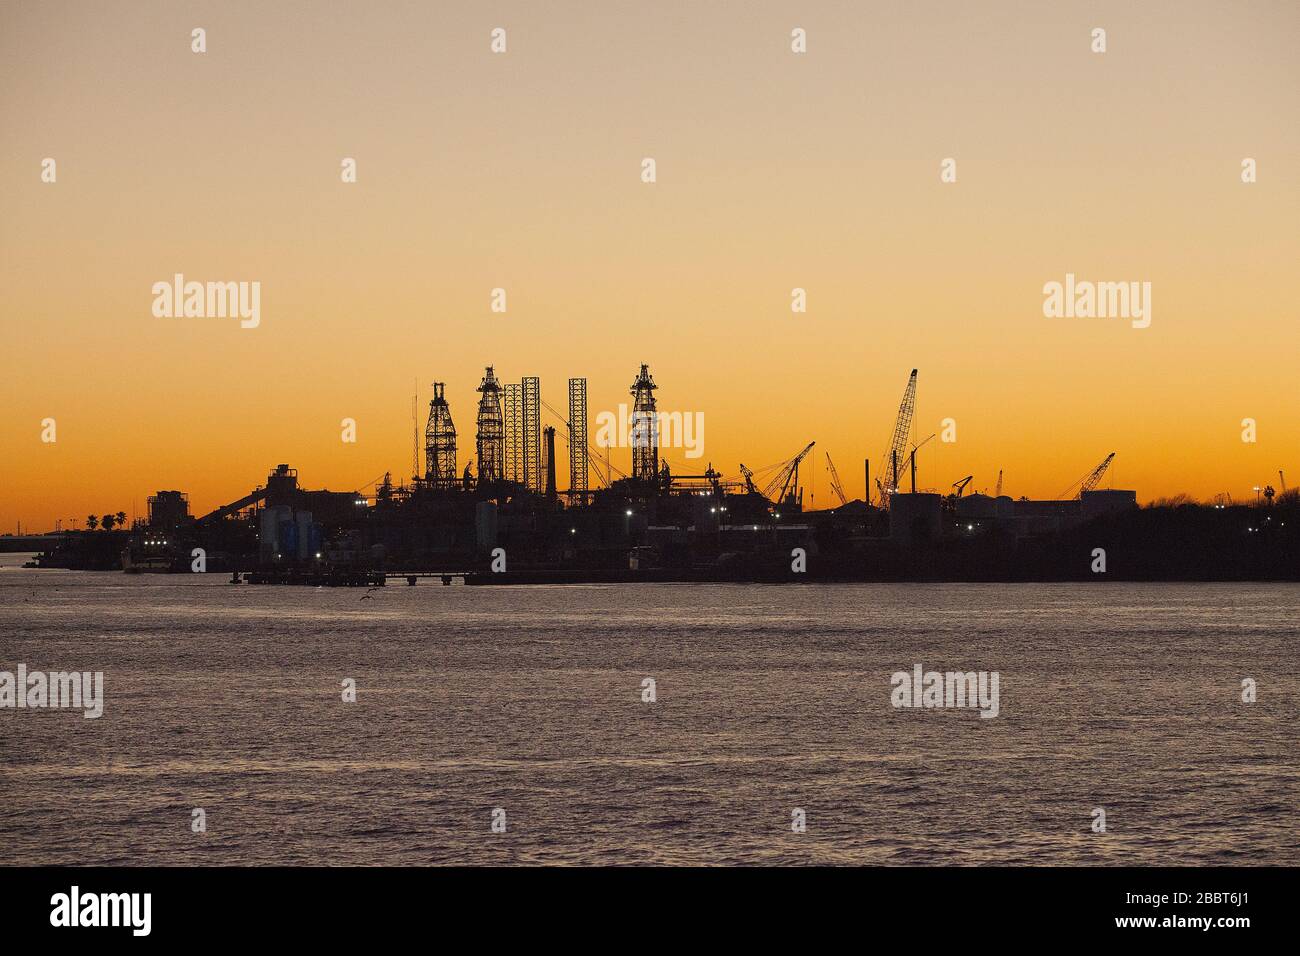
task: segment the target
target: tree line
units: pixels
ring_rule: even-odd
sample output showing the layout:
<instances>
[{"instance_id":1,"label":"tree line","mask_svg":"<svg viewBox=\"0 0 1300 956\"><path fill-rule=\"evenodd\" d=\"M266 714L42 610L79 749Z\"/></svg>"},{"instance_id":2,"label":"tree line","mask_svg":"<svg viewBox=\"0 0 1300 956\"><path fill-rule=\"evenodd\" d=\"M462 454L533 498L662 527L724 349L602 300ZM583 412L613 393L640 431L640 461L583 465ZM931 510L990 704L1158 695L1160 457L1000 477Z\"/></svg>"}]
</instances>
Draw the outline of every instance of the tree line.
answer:
<instances>
[{"instance_id":1,"label":"tree line","mask_svg":"<svg viewBox=\"0 0 1300 956\"><path fill-rule=\"evenodd\" d=\"M125 528L127 520L125 512L120 511L115 514L105 514L101 516L89 515L86 520L86 527L92 531L100 528L109 532L115 527Z\"/></svg>"}]
</instances>

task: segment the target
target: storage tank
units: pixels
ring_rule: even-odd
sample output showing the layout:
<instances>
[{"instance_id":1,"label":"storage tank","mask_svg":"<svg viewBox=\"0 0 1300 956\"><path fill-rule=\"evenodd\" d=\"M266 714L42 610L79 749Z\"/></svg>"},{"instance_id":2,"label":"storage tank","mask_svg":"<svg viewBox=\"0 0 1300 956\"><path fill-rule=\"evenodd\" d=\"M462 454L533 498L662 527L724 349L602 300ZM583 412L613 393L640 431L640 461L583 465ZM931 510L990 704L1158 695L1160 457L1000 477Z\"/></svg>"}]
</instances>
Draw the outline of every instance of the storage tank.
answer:
<instances>
[{"instance_id":1,"label":"storage tank","mask_svg":"<svg viewBox=\"0 0 1300 956\"><path fill-rule=\"evenodd\" d=\"M920 493L908 494L894 493L889 500L890 538L904 546L929 541L938 536L941 525L941 495L932 493Z\"/></svg>"},{"instance_id":2,"label":"storage tank","mask_svg":"<svg viewBox=\"0 0 1300 956\"><path fill-rule=\"evenodd\" d=\"M955 508L957 516L962 519L992 519L996 517L998 499L977 492L957 499Z\"/></svg>"}]
</instances>

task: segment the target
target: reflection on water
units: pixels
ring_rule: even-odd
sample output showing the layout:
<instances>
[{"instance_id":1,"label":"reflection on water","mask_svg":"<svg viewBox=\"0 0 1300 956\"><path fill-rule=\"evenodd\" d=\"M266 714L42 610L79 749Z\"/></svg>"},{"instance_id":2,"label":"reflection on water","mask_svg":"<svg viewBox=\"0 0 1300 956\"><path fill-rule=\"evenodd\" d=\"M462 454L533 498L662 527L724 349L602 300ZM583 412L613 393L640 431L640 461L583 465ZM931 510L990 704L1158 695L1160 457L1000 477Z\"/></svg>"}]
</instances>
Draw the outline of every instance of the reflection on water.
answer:
<instances>
[{"instance_id":1,"label":"reflection on water","mask_svg":"<svg viewBox=\"0 0 1300 956\"><path fill-rule=\"evenodd\" d=\"M135 576L16 570L0 570L0 669L104 670L105 716L90 722L69 711L0 711L0 835L16 859L32 863L504 863L508 862L1169 863L1291 863L1300 772L1294 744L1300 587L1293 585L1003 585L443 587L428 582L373 591L233 586L220 576ZM927 669L999 671L1000 717L984 721L973 711L891 709L890 674L920 664ZM1259 681L1258 703L1241 703L1242 678ZM208 833L189 832L193 807L205 808ZM490 832L495 807L507 809L508 833ZM1092 833L1092 810L1105 808L1108 833ZM791 832L792 809L806 810L807 833ZM657 702L641 702L643 678L656 679ZM356 679L357 702L341 701L343 679Z\"/></svg>"}]
</instances>

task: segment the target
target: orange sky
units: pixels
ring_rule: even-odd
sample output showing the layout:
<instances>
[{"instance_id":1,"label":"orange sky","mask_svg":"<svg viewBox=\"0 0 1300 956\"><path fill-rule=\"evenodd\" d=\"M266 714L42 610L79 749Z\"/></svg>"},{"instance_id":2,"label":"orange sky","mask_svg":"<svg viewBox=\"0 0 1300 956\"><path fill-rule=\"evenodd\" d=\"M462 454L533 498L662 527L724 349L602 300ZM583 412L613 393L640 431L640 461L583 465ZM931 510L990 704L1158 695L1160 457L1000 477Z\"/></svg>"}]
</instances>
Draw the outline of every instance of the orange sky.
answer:
<instances>
[{"instance_id":1,"label":"orange sky","mask_svg":"<svg viewBox=\"0 0 1300 956\"><path fill-rule=\"evenodd\" d=\"M850 496L863 495L862 459L883 453L909 369L919 367L918 437L957 420L957 443L931 442L919 455L920 485L944 489L967 473L990 490L1001 467L1009 494L1052 497L1114 450L1114 487L1136 488L1142 500L1179 492L1244 496L1288 467L1300 485L1300 291L1300 7L1293 3L389 3L157 3L9 3L0 8L0 449L0 530L51 527L56 518L143 508L154 489L183 488L198 512L243 495L277 462L290 462L307 486L349 489L411 468L411 386L420 383L422 430L432 380L445 380L465 462L472 453L475 387L489 362L506 381L540 375L544 400L563 409L568 376L588 377L591 418L623 401L640 362L651 364L662 409L705 414L705 461L730 474L790 457L811 439L835 459ZM1150 281L1154 308L1150 329L1119 320L1044 318L1042 286L1069 273L1096 281ZM151 286L179 272L189 279L261 282L261 324L153 317ZM808 313L790 313L790 289L808 289ZM357 158L358 183L339 182L342 157ZM508 53L490 53L489 31L507 28ZM491 288L507 289L508 313L489 312ZM808 53L790 52L791 28L807 29ZM341 418L357 419L358 443L340 442ZM191 53L190 30L205 27L209 52ZM1240 182L1242 158L1257 159L1259 182ZM957 159L958 182L939 182L943 158ZM1090 52L1090 31L1107 29L1107 53ZM657 183L640 182L640 160L657 160ZM1258 421L1258 442L1241 442L1242 418ZM817 497L827 503L824 457L817 454ZM41 183L43 158L57 159L57 183ZM57 420L57 443L41 442L42 419Z\"/></svg>"}]
</instances>

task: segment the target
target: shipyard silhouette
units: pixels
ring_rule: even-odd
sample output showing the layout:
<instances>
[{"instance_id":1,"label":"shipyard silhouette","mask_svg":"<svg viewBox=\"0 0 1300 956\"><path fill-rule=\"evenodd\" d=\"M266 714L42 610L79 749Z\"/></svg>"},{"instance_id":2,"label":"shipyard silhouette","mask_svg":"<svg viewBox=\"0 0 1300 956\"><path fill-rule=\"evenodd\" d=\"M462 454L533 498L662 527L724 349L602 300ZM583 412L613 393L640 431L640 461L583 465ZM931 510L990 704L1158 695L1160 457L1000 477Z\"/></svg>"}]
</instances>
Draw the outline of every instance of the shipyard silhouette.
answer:
<instances>
[{"instance_id":1,"label":"shipyard silhouette","mask_svg":"<svg viewBox=\"0 0 1300 956\"><path fill-rule=\"evenodd\" d=\"M586 379L568 380L567 415L543 400L538 377L505 383L489 365L481 378L471 455L464 457L444 382L434 382L422 449L416 434L410 479L396 481L387 473L372 488L340 491L306 489L294 468L279 463L254 490L202 515L191 515L185 492L164 489L149 498L149 516L128 530L73 531L26 540L43 548L40 566L155 572L224 571L233 582L377 585L395 579L481 584L650 581L1131 580L1295 580L1300 577L1300 499L1280 471L1281 496L1270 485L1257 502L1198 504L1182 501L1139 509L1136 491L1098 487L1116 454L1109 453L1054 500L1004 495L1001 472L993 494L966 493L973 476L960 477L946 494L917 487L917 452L932 438L914 435L917 369L908 376L893 428L880 458L863 462L868 500L847 500L835 463L825 455L835 507L806 510L800 475L818 453L812 440L789 458L757 471L739 463L739 476L728 478L710 463L690 474L675 472L661 450L655 379L643 363L629 386L632 407L624 442L630 449L631 469L625 473L590 442ZM558 480L557 435L568 445L568 482Z\"/></svg>"}]
</instances>

